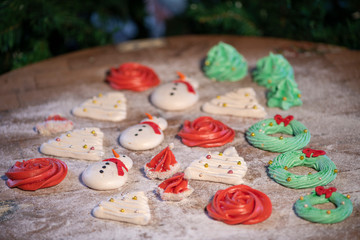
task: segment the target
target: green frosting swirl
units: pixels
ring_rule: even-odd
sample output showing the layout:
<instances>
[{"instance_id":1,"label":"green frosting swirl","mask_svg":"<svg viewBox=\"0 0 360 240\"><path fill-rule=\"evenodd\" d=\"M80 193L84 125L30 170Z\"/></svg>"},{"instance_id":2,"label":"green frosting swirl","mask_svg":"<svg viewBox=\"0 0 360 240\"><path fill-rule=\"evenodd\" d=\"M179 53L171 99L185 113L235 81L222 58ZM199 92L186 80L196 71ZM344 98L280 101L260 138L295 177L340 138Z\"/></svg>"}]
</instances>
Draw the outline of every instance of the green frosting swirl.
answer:
<instances>
[{"instance_id":1,"label":"green frosting swirl","mask_svg":"<svg viewBox=\"0 0 360 240\"><path fill-rule=\"evenodd\" d=\"M220 43L212 47L208 53L205 61L204 70L205 74L211 79L214 79L218 81L237 81L241 79L246 76L247 72L247 63L243 56L233 47L231 45L221 42Z\"/></svg>"},{"instance_id":2,"label":"green frosting swirl","mask_svg":"<svg viewBox=\"0 0 360 240\"><path fill-rule=\"evenodd\" d=\"M290 107L303 105L302 104L301 95L301 93L297 87L297 85L293 79L288 76L282 80L269 92L267 96L268 100L267 105L270 107L278 107L284 110L288 110Z\"/></svg>"},{"instance_id":3,"label":"green frosting swirl","mask_svg":"<svg viewBox=\"0 0 360 240\"><path fill-rule=\"evenodd\" d=\"M256 69L252 73L254 81L258 84L267 88L271 89L277 85L281 80L288 77L293 80L296 85L294 78L294 74L293 69L289 62L280 54L274 54L270 52L269 56L267 56L259 60L256 65Z\"/></svg>"},{"instance_id":4,"label":"green frosting swirl","mask_svg":"<svg viewBox=\"0 0 360 240\"><path fill-rule=\"evenodd\" d=\"M325 195L318 196L315 191L308 195L304 196L303 199L298 199L294 205L295 211L298 216L302 218L312 222L323 223L336 223L340 222L344 220L351 215L353 209L353 205L351 201L347 197L342 194L337 192L333 192L330 198L325 198ZM331 202L336 205L336 209L332 209L328 210L324 209L319 209L312 206L314 205L327 203Z\"/></svg>"},{"instance_id":5,"label":"green frosting swirl","mask_svg":"<svg viewBox=\"0 0 360 240\"><path fill-rule=\"evenodd\" d=\"M287 187L292 188L299 189L306 188L310 188L318 186L323 186L329 183L334 180L337 175L334 170L337 169L335 165L326 155L322 155L317 157L312 157L308 158L302 151L289 151L291 152L286 152L277 156L269 166L268 168L270 177L274 179L278 183ZM313 174L307 175L296 175L286 170L297 166L302 166L309 167L314 169L319 172Z\"/></svg>"},{"instance_id":6,"label":"green frosting swirl","mask_svg":"<svg viewBox=\"0 0 360 240\"><path fill-rule=\"evenodd\" d=\"M253 125L248 129L246 133L246 137L250 144L258 148L269 151L274 152L284 152L301 149L307 145L310 141L310 133L305 126L301 123L293 119L285 128L283 121L278 125L274 119L265 119ZM267 136L270 134L274 134L276 133L282 133L295 136L293 137L284 137L281 140L279 137Z\"/></svg>"}]
</instances>

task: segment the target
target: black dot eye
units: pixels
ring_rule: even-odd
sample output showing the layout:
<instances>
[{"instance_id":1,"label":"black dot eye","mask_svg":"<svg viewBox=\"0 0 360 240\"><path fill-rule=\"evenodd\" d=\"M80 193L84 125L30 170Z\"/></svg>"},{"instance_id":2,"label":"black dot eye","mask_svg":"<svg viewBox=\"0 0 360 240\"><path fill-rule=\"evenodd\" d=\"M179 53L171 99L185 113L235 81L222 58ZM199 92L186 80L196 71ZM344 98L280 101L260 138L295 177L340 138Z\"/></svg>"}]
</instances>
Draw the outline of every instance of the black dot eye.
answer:
<instances>
[{"instance_id":1,"label":"black dot eye","mask_svg":"<svg viewBox=\"0 0 360 240\"><path fill-rule=\"evenodd\" d=\"M104 171L102 170L99 171L100 173L104 173Z\"/></svg>"},{"instance_id":2,"label":"black dot eye","mask_svg":"<svg viewBox=\"0 0 360 240\"><path fill-rule=\"evenodd\" d=\"M110 165L110 163L108 162L105 163L106 165Z\"/></svg>"},{"instance_id":3,"label":"black dot eye","mask_svg":"<svg viewBox=\"0 0 360 240\"><path fill-rule=\"evenodd\" d=\"M177 90L177 88L175 87L172 88L173 90Z\"/></svg>"},{"instance_id":4,"label":"black dot eye","mask_svg":"<svg viewBox=\"0 0 360 240\"><path fill-rule=\"evenodd\" d=\"M124 154L122 157L126 157Z\"/></svg>"},{"instance_id":5,"label":"black dot eye","mask_svg":"<svg viewBox=\"0 0 360 240\"><path fill-rule=\"evenodd\" d=\"M143 125L141 126L145 128L146 126L147 125Z\"/></svg>"},{"instance_id":6,"label":"black dot eye","mask_svg":"<svg viewBox=\"0 0 360 240\"><path fill-rule=\"evenodd\" d=\"M135 136L138 136L138 134L135 134Z\"/></svg>"},{"instance_id":7,"label":"black dot eye","mask_svg":"<svg viewBox=\"0 0 360 240\"><path fill-rule=\"evenodd\" d=\"M173 93L172 91L170 94L171 96L175 94Z\"/></svg>"},{"instance_id":8,"label":"black dot eye","mask_svg":"<svg viewBox=\"0 0 360 240\"><path fill-rule=\"evenodd\" d=\"M142 131L142 129L138 129L138 131Z\"/></svg>"},{"instance_id":9,"label":"black dot eye","mask_svg":"<svg viewBox=\"0 0 360 240\"><path fill-rule=\"evenodd\" d=\"M178 86L178 83L173 84L176 86Z\"/></svg>"}]
</instances>

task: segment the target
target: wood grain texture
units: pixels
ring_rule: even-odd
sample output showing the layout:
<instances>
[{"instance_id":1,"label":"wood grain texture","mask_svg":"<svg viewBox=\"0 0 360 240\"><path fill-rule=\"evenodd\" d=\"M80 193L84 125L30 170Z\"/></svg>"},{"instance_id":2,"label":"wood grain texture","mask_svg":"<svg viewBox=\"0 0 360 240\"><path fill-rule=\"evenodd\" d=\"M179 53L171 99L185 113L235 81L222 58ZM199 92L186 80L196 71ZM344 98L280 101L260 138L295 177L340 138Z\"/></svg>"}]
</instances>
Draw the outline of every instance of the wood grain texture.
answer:
<instances>
[{"instance_id":1,"label":"wood grain texture","mask_svg":"<svg viewBox=\"0 0 360 240\"><path fill-rule=\"evenodd\" d=\"M360 239L360 233L360 99L360 52L333 46L280 39L218 35L214 36L186 36L166 38L152 46L150 42L128 42L124 45L99 47L61 56L22 68L0 76L0 160L0 169L2 180L0 187L0 239L203 239ZM209 115L231 126L237 132L234 142L223 147L212 148L211 151L221 151L230 146L234 146L247 163L249 169L245 177L246 184L267 194L273 203L273 213L269 219L259 224L247 226L243 225L230 226L210 219L203 210L217 190L229 187L229 185L199 181L189 181L195 192L187 199L179 203L163 202L153 191L160 181L150 180L145 177L142 169L145 163L171 142L175 144L174 154L184 170L193 160L207 153L210 149L185 147L176 135L184 121L207 115L200 110L202 104L235 88L250 87L255 89L260 104L266 106L265 89L252 81L250 74L238 82L212 82L201 72L201 63L209 49L221 40L234 46L249 62L249 72L254 68L257 60L278 49L318 49L318 51L298 52L287 58L294 68L296 80L302 93L304 105L285 111L275 108L266 108L270 118L276 114L293 115L307 127L312 135L308 147L325 150L339 170L338 177L327 186L335 186L342 194L350 194L354 207L352 215L341 223L325 225L308 222L296 216L293 210L294 203L302 195L309 193L312 189L289 189L278 184L267 176L267 162L279 154L259 150L248 144L244 137L245 130L258 121L254 119L215 115ZM134 168L130 170L128 183L118 190L108 191L95 191L87 188L79 180L80 174L91 162L60 157L68 165L69 171L64 181L57 186L32 192L7 188L4 174L15 162L43 156L38 150L39 146L50 138L37 135L33 129L36 124L52 113L60 113L74 122L76 128L92 126L101 128L105 135L104 145L106 157L110 157L112 148L131 157L134 161ZM120 123L105 122L76 117L71 114L71 109L93 95L112 90L104 80L106 72L111 68L130 61L147 65L157 72L162 82L176 80L176 71L180 71L200 82L200 100L195 106L182 112L165 112L154 107L148 100L151 89L140 93L123 91L128 100L128 118ZM125 193L140 190L145 191L151 206L152 221L147 227L94 218L90 211L101 201ZM118 142L119 132L143 119L145 112L165 117L170 125L165 132L165 141L153 150L134 152L122 148ZM293 170L303 174L310 170L305 168Z\"/></svg>"}]
</instances>

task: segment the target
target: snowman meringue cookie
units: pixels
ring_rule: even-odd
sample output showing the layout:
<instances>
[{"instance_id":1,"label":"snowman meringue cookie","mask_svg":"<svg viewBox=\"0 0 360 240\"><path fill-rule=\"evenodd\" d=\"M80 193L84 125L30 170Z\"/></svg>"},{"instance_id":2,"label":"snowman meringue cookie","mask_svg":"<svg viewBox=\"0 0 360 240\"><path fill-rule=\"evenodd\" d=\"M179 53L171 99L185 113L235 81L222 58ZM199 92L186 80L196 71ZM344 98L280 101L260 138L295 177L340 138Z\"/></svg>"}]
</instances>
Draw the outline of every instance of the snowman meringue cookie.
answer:
<instances>
[{"instance_id":1,"label":"snowman meringue cookie","mask_svg":"<svg viewBox=\"0 0 360 240\"><path fill-rule=\"evenodd\" d=\"M40 152L44 154L49 155L87 160L97 161L101 160L104 154L103 147L103 141L104 135L102 131L98 128L84 128L80 129L76 129L63 134L61 136L44 143L40 146Z\"/></svg>"},{"instance_id":2,"label":"snowman meringue cookie","mask_svg":"<svg viewBox=\"0 0 360 240\"><path fill-rule=\"evenodd\" d=\"M92 213L95 217L99 218L125 222L141 225L146 225L150 222L151 216L150 209L148 203L148 199L143 192L134 192L125 195L119 198L111 198L107 201L102 201L93 209Z\"/></svg>"},{"instance_id":3,"label":"snowman meringue cookie","mask_svg":"<svg viewBox=\"0 0 360 240\"><path fill-rule=\"evenodd\" d=\"M123 93L117 92L111 92L106 94L100 94L89 99L82 103L79 107L75 107L71 112L76 116L89 118L99 120L118 122L126 118L126 99Z\"/></svg>"},{"instance_id":4,"label":"snowman meringue cookie","mask_svg":"<svg viewBox=\"0 0 360 240\"><path fill-rule=\"evenodd\" d=\"M153 158L150 162L145 164L144 168L146 176L151 179L166 179L168 178L178 171L181 165L177 162L173 153L171 150L174 148L174 144L172 142L169 146L164 149Z\"/></svg>"},{"instance_id":5,"label":"snowman meringue cookie","mask_svg":"<svg viewBox=\"0 0 360 240\"><path fill-rule=\"evenodd\" d=\"M100 162L95 163L87 167L82 173L81 178L83 183L90 188L97 190L108 190L120 188L127 180L128 176L128 171L132 168L133 162L128 156L124 155L120 155L113 151L115 158L106 159Z\"/></svg>"},{"instance_id":6,"label":"snowman meringue cookie","mask_svg":"<svg viewBox=\"0 0 360 240\"><path fill-rule=\"evenodd\" d=\"M218 152L210 153L192 162L189 167L186 168L185 173L185 178L190 179L209 181L235 185L244 183L243 178L245 176L247 169L246 163L243 158L239 156L235 148L236 147L228 147L224 152L220 153Z\"/></svg>"},{"instance_id":7,"label":"snowman meringue cookie","mask_svg":"<svg viewBox=\"0 0 360 240\"><path fill-rule=\"evenodd\" d=\"M144 119L138 124L130 127L124 130L119 137L119 141L120 145L128 149L133 150L146 150L151 149L159 145L164 140L164 136L163 132L167 127L167 122L164 118L152 116L149 114L146 115L149 117Z\"/></svg>"},{"instance_id":8,"label":"snowman meringue cookie","mask_svg":"<svg viewBox=\"0 0 360 240\"><path fill-rule=\"evenodd\" d=\"M179 79L172 82L167 83L163 84L155 89L151 95L150 99L153 105L161 109L169 111L176 111L183 110L190 107L195 104L199 100L199 96L196 90L199 85L197 81L187 78L183 73L177 72Z\"/></svg>"}]
</instances>

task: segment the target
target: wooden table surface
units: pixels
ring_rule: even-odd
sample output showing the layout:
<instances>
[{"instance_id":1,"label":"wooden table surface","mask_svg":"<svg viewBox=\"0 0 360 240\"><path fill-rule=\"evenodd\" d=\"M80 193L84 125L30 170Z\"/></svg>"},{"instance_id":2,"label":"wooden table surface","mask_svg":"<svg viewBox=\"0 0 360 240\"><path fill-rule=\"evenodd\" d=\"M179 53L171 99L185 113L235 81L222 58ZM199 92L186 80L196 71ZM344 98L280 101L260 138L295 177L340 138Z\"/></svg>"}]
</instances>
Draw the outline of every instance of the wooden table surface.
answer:
<instances>
[{"instance_id":1,"label":"wooden table surface","mask_svg":"<svg viewBox=\"0 0 360 240\"><path fill-rule=\"evenodd\" d=\"M57 57L10 72L0 76L0 170L3 182L0 186L0 239L209 239L360 239L360 149L359 145L360 139L360 52L328 45L269 38L226 36L202 36L173 37L157 40L146 40L132 41L118 45L93 48ZM145 178L142 171L144 164L172 141L175 145L174 153L183 169L192 161L207 153L210 149L186 147L176 136L183 121L206 115L200 108L203 103L236 88L251 87L255 89L260 104L266 106L265 89L253 82L250 74L240 82L211 82L201 71L201 62L209 49L222 40L234 46L248 61L249 71L254 68L257 60L272 52L282 52L294 68L295 78L302 93L303 105L286 111L275 108L265 108L270 118L276 114L293 115L308 128L312 136L308 147L325 150L340 171L336 179L327 186L335 186L341 194L350 194L354 207L352 215L343 222L335 224L321 224L311 223L296 216L292 207L296 200L314 189L289 189L278 184L267 176L267 163L279 154L260 150L249 145L244 138L244 131L259 120L254 119L215 115L209 115L233 127L237 134L233 143L211 149L211 151L223 151L226 147L234 146L250 167L245 177L246 184L267 194L273 203L273 212L270 218L256 225L229 225L210 219L203 210L217 190L229 187L229 185L199 181L189 181L195 192L187 199L178 203L161 201L152 191L160 182ZM130 172L128 181L121 189L109 191L96 191L86 188L79 180L80 173L92 162L67 158L59 158L67 163L69 169L67 177L57 186L32 192L8 188L5 183L6 178L4 174L15 162L45 156L37 151L40 145L51 138L38 135L32 128L51 113L59 113L72 120L77 128L89 126L100 127L105 134L104 146L106 158L111 156L112 147L134 159L134 167ZM109 68L130 61L147 65L157 72L162 82L176 80L175 71L180 71L200 82L200 100L194 107L182 112L167 112L159 110L149 103L148 97L152 90L139 93L123 91L128 100L128 118L122 122L114 123L76 117L71 114L71 109L92 96L112 90L104 80L105 75ZM144 191L149 199L153 221L146 227L94 218L90 212L99 202L121 194L139 190ZM134 152L122 148L118 142L119 133L127 127L137 123L144 117L144 111L165 117L169 123L164 142L153 150ZM296 168L294 172L306 174L310 169Z\"/></svg>"}]
</instances>

